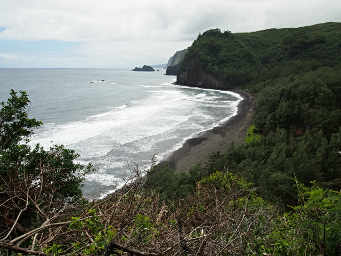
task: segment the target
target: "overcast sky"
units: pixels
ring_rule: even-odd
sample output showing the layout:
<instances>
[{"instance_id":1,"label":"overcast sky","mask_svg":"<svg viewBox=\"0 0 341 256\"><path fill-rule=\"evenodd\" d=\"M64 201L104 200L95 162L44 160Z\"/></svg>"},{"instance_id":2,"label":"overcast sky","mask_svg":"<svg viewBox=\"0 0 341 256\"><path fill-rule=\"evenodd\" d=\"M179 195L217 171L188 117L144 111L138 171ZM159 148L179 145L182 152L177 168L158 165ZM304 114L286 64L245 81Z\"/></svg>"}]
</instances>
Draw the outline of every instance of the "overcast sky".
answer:
<instances>
[{"instance_id":1,"label":"overcast sky","mask_svg":"<svg viewBox=\"0 0 341 256\"><path fill-rule=\"evenodd\" d=\"M229 29L233 32L247 32L276 27L296 27L331 21L341 22L341 0L168 0L62 0L1 0L0 7L0 67L90 67L129 68L136 65L166 63L171 55L176 51L189 47L199 33L211 28Z\"/></svg>"}]
</instances>

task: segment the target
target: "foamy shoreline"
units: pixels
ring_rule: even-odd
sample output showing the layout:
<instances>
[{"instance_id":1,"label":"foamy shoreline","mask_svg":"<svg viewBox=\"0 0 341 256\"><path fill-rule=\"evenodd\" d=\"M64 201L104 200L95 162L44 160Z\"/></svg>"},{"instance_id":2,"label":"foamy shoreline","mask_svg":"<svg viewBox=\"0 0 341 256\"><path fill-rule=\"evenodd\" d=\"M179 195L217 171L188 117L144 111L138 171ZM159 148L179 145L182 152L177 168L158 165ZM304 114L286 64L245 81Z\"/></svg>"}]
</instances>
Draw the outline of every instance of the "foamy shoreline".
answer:
<instances>
[{"instance_id":1,"label":"foamy shoreline","mask_svg":"<svg viewBox=\"0 0 341 256\"><path fill-rule=\"evenodd\" d=\"M197 164L203 164L208 160L210 155L217 152L225 152L232 143L239 144L243 142L248 128L251 124L254 111L254 99L249 93L239 90L235 90L230 92L234 92L242 99L239 103L237 113L230 118L218 125L200 133L197 137L189 138L180 148L175 151L165 160L163 162L168 164L173 168L179 171L185 171Z\"/></svg>"},{"instance_id":2,"label":"foamy shoreline","mask_svg":"<svg viewBox=\"0 0 341 256\"><path fill-rule=\"evenodd\" d=\"M217 152L217 151L224 152L228 146L230 146L232 142L236 144L241 143L244 139L248 127L251 123L251 117L253 113L253 99L251 95L245 92L237 90L226 90L225 92L232 95L240 100L236 102L236 110L234 114L215 123L210 127L195 134L185 139L171 150L160 155L158 163L167 163L173 168L179 171L184 171L192 167L193 165L205 163L208 159L210 154ZM120 183L115 189L102 193L99 199L102 199L120 189L125 185ZM145 167L142 169L149 169L151 166ZM217 91L213 89L204 89L208 90ZM197 88L201 90L204 88Z\"/></svg>"},{"instance_id":3,"label":"foamy shoreline","mask_svg":"<svg viewBox=\"0 0 341 256\"><path fill-rule=\"evenodd\" d=\"M188 139L167 157L165 159L161 159L160 163L165 163L170 165L170 167L174 168L178 171L185 171L197 164L204 164L212 153L219 152L225 152L226 150L232 143L237 144L243 143L248 127L251 125L254 112L254 98L248 93L243 91L235 90L231 92L237 94L242 99L237 106L237 111L234 115L224 122L220 122L215 126L199 133L195 136ZM118 189L121 189L125 185L121 185L117 189L103 193L99 199L102 199L113 193Z\"/></svg>"}]
</instances>

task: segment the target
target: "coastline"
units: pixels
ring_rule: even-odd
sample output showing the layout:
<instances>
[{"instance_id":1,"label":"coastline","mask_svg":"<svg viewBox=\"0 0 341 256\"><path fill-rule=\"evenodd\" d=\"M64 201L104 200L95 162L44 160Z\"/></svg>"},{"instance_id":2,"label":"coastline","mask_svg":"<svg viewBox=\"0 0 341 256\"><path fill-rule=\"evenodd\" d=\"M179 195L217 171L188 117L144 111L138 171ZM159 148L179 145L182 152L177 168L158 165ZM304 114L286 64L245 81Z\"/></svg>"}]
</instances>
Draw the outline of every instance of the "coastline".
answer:
<instances>
[{"instance_id":1,"label":"coastline","mask_svg":"<svg viewBox=\"0 0 341 256\"><path fill-rule=\"evenodd\" d=\"M240 144L244 142L247 130L251 124L254 113L254 97L250 94L244 91L238 90L227 90L238 94L243 98L239 103L237 107L237 114L232 117L222 124L211 129L204 131L197 136L189 139L179 148L170 154L167 158L162 160L157 164L166 164L178 171L187 171L194 166L200 164L205 164L209 158L211 154L218 152L225 152L232 143L236 144ZM104 194L96 200L102 200L120 191L125 191L141 179L137 179L130 184L125 184L114 190ZM146 176L140 177L143 181L146 177Z\"/></svg>"},{"instance_id":2,"label":"coastline","mask_svg":"<svg viewBox=\"0 0 341 256\"><path fill-rule=\"evenodd\" d=\"M182 147L175 151L166 159L161 162L167 164L177 171L188 171L192 166L206 163L212 153L225 152L232 143L236 145L244 142L247 130L251 124L254 113L254 97L245 91L237 90L229 90L232 92L239 94L243 99L238 105L238 110L236 115L232 117L220 126L217 126L200 134L196 137L190 139L185 142Z\"/></svg>"}]
</instances>

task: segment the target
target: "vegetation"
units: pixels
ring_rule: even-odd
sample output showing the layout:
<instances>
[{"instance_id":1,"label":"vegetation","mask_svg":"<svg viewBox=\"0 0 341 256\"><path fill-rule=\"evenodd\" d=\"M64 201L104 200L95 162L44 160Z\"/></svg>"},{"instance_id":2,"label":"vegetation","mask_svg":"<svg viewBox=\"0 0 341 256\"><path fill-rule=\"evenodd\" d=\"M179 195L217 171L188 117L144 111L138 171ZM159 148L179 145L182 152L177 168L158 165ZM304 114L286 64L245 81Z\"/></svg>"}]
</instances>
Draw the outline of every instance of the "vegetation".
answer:
<instances>
[{"instance_id":1,"label":"vegetation","mask_svg":"<svg viewBox=\"0 0 341 256\"><path fill-rule=\"evenodd\" d=\"M209 169L220 169L225 166L253 182L263 197L280 203L285 207L296 204L298 199L294 187L295 178L307 186L315 179L321 187L333 189L341 189L341 140L341 23L328 23L295 29L271 29L257 32L233 34L229 31L222 33L219 29L207 31L197 39L189 49L182 66L182 72L198 71L197 65L205 72L218 78L226 88L242 88L254 94L256 99L254 123L249 129L245 144L234 146L212 159Z\"/></svg>"},{"instance_id":2,"label":"vegetation","mask_svg":"<svg viewBox=\"0 0 341 256\"><path fill-rule=\"evenodd\" d=\"M310 27L295 29L267 30L254 33L233 34L228 31L212 30L200 35L189 49L182 67L182 72L190 72L194 65L199 65L201 70L219 79L229 88L236 87L247 90L255 95L256 105L253 124L247 131L244 144L232 146L225 151L213 154L207 163L183 172L176 171L165 164L155 165L144 176L138 167L132 169L131 181L121 189L101 200L88 202L82 198L80 186L85 174L93 170L91 166L84 167L73 162L77 156L73 151L57 145L46 151L38 145L32 148L28 144L30 134L42 123L27 116L29 100L25 92L11 92L8 101L1 106L0 117L0 255L15 255L21 253L28 255L249 255L341 255L341 76L341 28L339 23L328 23Z\"/></svg>"},{"instance_id":3,"label":"vegetation","mask_svg":"<svg viewBox=\"0 0 341 256\"><path fill-rule=\"evenodd\" d=\"M28 241L26 236L32 229L53 226L55 221L63 211L67 208L68 204L74 204L80 201L81 197L81 193L80 186L86 173L92 170L91 166L84 167L73 162L78 156L74 151L67 149L62 146L55 146L47 151L38 145L32 148L28 145L29 137L32 133L33 129L41 125L41 122L29 117L27 112L29 101L27 94L23 92L18 93L12 90L10 93L10 97L6 103L2 102L2 107L0 111L0 204L0 229L1 241L10 241L11 244L20 241L20 244L27 245ZM38 238L39 237L35 237L35 241L29 241L33 249ZM41 244L45 241L39 241ZM23 239L17 240L18 237ZM39 239L47 239L40 237Z\"/></svg>"},{"instance_id":4,"label":"vegetation","mask_svg":"<svg viewBox=\"0 0 341 256\"><path fill-rule=\"evenodd\" d=\"M298 204L286 213L281 213L280 209L261 198L254 186L243 178L233 174L224 167L218 171L214 171L221 158L220 154L213 155L205 168L195 167L188 173L177 173L166 166L156 165L146 175L146 179L141 178L142 172L137 168L133 169L132 183L103 200L92 202L80 201L81 195L79 187L84 174L91 170L91 166L85 167L72 163L76 156L74 152L57 145L46 151L38 146L32 149L28 146L29 136L41 122L27 117L27 109L29 101L26 93L11 91L11 96L6 103L2 103L1 116L1 213L0 254L5 255L15 255L20 252L29 255L177 255L308 255L337 255L340 249L341 235L339 231L341 227L341 192L319 188L315 183L310 189L300 183L296 183L296 191L299 199ZM247 145L257 145L262 138L257 135L254 126L248 130Z\"/></svg>"},{"instance_id":5,"label":"vegetation","mask_svg":"<svg viewBox=\"0 0 341 256\"><path fill-rule=\"evenodd\" d=\"M321 68L313 72L309 72L299 77L289 77L265 88L257 94L256 110L254 121L257 133L247 137L247 144L239 145L231 148L216 161L217 167L227 165L233 170L255 183L266 198L282 201L284 205L295 204L297 200L293 187L293 177L308 186L311 181L316 180L320 186L333 189L341 189L341 159L340 155L341 147L341 125L340 98L341 69Z\"/></svg>"},{"instance_id":6,"label":"vegetation","mask_svg":"<svg viewBox=\"0 0 341 256\"><path fill-rule=\"evenodd\" d=\"M314 70L320 67L332 67L341 63L341 23L326 23L308 27L284 29L271 29L249 33L232 33L229 31L222 32L218 29L210 30L199 36L189 48L182 65L182 70L180 73L195 71L196 73L198 65L206 72L212 75L222 82L226 88L234 88L242 86L250 88L250 83L257 83L289 76L287 75L299 74Z\"/></svg>"}]
</instances>

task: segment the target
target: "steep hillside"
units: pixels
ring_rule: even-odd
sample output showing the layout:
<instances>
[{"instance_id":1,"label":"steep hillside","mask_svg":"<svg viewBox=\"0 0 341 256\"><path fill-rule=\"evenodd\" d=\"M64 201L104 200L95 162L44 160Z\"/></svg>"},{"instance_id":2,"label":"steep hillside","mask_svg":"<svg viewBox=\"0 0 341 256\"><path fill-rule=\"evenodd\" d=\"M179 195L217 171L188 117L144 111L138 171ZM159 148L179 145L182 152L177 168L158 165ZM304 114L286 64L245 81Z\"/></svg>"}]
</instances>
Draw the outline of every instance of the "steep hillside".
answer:
<instances>
[{"instance_id":1,"label":"steep hillside","mask_svg":"<svg viewBox=\"0 0 341 256\"><path fill-rule=\"evenodd\" d=\"M216 170L227 168L245 177L256 184L260 193L268 199L288 205L297 203L297 197L294 191L295 179L308 185L314 180L322 186L338 190L341 188L341 30L341 23L326 23L307 27L288 29L272 29L250 33L240 33L222 32L217 29L208 31L199 37L188 50L177 78L179 84L209 88L224 89L241 88L255 94L256 100L254 123L249 129L245 144L233 147L214 157L208 168Z\"/></svg>"},{"instance_id":2,"label":"steep hillside","mask_svg":"<svg viewBox=\"0 0 341 256\"><path fill-rule=\"evenodd\" d=\"M222 32L218 29L210 30L201 35L194 41L193 45L189 48L178 76L178 83L195 86L200 86L216 88L232 88L243 85L286 76L314 70L322 66L333 67L341 62L341 23L326 23L307 27L280 29L271 29L249 33L232 33L228 31Z\"/></svg>"}]
</instances>

